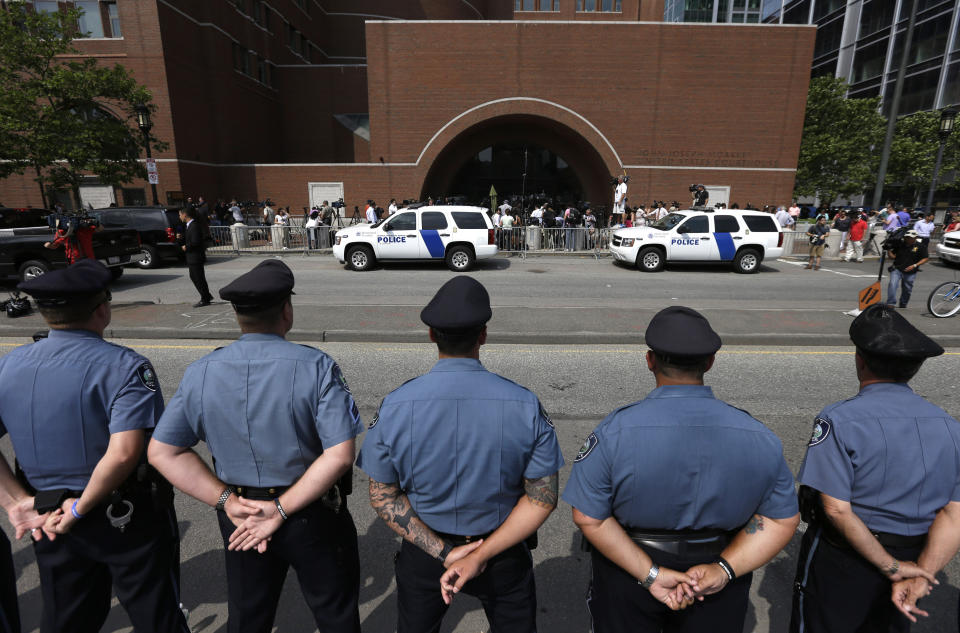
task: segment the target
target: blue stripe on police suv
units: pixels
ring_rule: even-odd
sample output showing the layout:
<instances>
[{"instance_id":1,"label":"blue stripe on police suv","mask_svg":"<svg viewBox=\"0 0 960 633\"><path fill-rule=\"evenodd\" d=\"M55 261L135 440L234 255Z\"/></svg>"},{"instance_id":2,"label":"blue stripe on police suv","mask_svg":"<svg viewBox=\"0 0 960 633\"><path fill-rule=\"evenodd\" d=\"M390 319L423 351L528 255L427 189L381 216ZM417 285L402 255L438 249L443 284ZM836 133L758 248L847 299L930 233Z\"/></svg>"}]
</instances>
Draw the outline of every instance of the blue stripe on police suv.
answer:
<instances>
[{"instance_id":1,"label":"blue stripe on police suv","mask_svg":"<svg viewBox=\"0 0 960 633\"><path fill-rule=\"evenodd\" d=\"M715 239L719 250L720 258L723 261L733 260L736 252L736 248L731 234L726 232L722 233L714 233Z\"/></svg>"},{"instance_id":2,"label":"blue stripe on police suv","mask_svg":"<svg viewBox=\"0 0 960 633\"><path fill-rule=\"evenodd\" d=\"M436 258L440 258L444 257L445 249L444 245L439 235L438 230L421 230L420 233L431 257Z\"/></svg>"}]
</instances>

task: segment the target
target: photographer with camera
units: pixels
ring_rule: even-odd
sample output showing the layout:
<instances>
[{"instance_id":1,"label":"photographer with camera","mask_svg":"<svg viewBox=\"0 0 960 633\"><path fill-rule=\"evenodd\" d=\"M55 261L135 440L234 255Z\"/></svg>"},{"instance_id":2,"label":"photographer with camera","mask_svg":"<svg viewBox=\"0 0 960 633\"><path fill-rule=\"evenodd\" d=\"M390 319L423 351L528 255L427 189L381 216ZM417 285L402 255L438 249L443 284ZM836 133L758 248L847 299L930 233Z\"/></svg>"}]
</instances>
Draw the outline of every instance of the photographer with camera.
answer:
<instances>
[{"instance_id":1,"label":"photographer with camera","mask_svg":"<svg viewBox=\"0 0 960 633\"><path fill-rule=\"evenodd\" d=\"M65 247L65 255L68 265L83 259L95 259L93 244L93 234L103 228L96 219L85 216L65 216L56 219L57 235L53 241L44 243L44 247L53 250L61 247Z\"/></svg>"},{"instance_id":2,"label":"photographer with camera","mask_svg":"<svg viewBox=\"0 0 960 633\"><path fill-rule=\"evenodd\" d=\"M899 308L906 308L909 301L919 268L923 264L929 261L927 246L925 240L919 239L916 230L906 230L889 236L883 244L894 263L887 269L890 273L886 304L892 306L897 304L897 291L899 286L900 294Z\"/></svg>"},{"instance_id":3,"label":"photographer with camera","mask_svg":"<svg viewBox=\"0 0 960 633\"><path fill-rule=\"evenodd\" d=\"M700 207L704 207L708 205L709 195L705 188L705 186L701 184L691 185L690 190L693 201L693 205L695 208Z\"/></svg>"},{"instance_id":4,"label":"photographer with camera","mask_svg":"<svg viewBox=\"0 0 960 633\"><path fill-rule=\"evenodd\" d=\"M809 262L805 269L819 270L822 256L825 248L825 243L831 229L826 224L826 217L818 217L817 222L808 229L807 234L810 243Z\"/></svg>"}]
</instances>

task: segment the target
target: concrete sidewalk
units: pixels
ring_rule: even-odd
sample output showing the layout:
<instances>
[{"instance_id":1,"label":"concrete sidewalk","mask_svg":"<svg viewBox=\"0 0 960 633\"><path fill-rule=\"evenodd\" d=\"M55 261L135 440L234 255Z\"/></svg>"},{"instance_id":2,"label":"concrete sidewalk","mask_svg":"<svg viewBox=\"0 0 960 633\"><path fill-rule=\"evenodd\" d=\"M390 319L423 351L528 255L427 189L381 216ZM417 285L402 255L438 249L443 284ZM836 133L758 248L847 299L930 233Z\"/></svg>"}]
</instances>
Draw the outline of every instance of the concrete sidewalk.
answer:
<instances>
[{"instance_id":1,"label":"concrete sidewalk","mask_svg":"<svg viewBox=\"0 0 960 633\"><path fill-rule=\"evenodd\" d=\"M489 343L560 344L641 344L646 325L659 308L553 307L494 306L494 314L489 326ZM726 345L849 346L848 330L852 318L839 309L747 308L743 309L702 309ZM297 305L295 298L295 323L291 339L333 342L428 342L426 328L419 318L420 306ZM232 307L223 301L201 308L193 308L188 304L157 304L148 302L114 303L112 323L105 334L109 338L170 339L233 339L240 335ZM925 314L919 306L902 311L905 317L945 347L960 347L960 320L938 319ZM39 314L35 312L28 316L0 321L0 337L27 337L46 328Z\"/></svg>"}]
</instances>

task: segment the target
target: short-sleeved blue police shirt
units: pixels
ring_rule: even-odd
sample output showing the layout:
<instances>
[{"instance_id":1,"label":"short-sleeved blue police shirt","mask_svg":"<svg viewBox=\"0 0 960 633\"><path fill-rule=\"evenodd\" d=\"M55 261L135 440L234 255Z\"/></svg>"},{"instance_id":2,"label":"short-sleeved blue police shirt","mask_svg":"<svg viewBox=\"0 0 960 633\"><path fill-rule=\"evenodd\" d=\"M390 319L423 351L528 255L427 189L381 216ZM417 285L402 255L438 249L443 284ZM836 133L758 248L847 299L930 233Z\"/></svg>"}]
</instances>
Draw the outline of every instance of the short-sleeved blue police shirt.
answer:
<instances>
[{"instance_id":1,"label":"short-sleeved blue police shirt","mask_svg":"<svg viewBox=\"0 0 960 633\"><path fill-rule=\"evenodd\" d=\"M396 483L405 491L414 510L425 523L436 531L462 535L477 535L493 531L506 519L524 492L524 479L535 479L553 475L564 465L553 425L533 392L485 369L478 360L463 358L440 359L430 372L404 384L384 398L362 446L357 463L375 482Z\"/></svg>"},{"instance_id":2,"label":"short-sleeved blue police shirt","mask_svg":"<svg viewBox=\"0 0 960 633\"><path fill-rule=\"evenodd\" d=\"M926 534L938 510L951 501L960 501L960 423L943 410L914 393L907 383L876 383L863 387L856 397L829 405L816 417L813 433L798 478L799 482L840 500L850 502L855 513L871 530L906 535Z\"/></svg>"},{"instance_id":3,"label":"short-sleeved blue police shirt","mask_svg":"<svg viewBox=\"0 0 960 633\"><path fill-rule=\"evenodd\" d=\"M316 349L289 342L280 336L268 334L244 334L237 341L204 357L190 365L154 432L153 439L175 446L188 447L204 440L215 460L216 475L228 484L258 487L287 486L296 481L325 449L356 437L363 431L358 409L337 364L326 354Z\"/></svg>"},{"instance_id":4,"label":"short-sleeved blue police shirt","mask_svg":"<svg viewBox=\"0 0 960 633\"><path fill-rule=\"evenodd\" d=\"M601 520L614 516L621 525L636 529L680 530L715 529L734 530L744 525L755 513L775 519L794 517L798 509L793 477L783 457L781 442L773 432L748 414L715 398L710 387L681 385L655 388L645 399L612 412L588 438L578 454L562 498L587 516Z\"/></svg>"},{"instance_id":5,"label":"short-sleeved blue police shirt","mask_svg":"<svg viewBox=\"0 0 960 633\"><path fill-rule=\"evenodd\" d=\"M0 360L0 436L9 432L17 459L32 486L39 490L67 489L81 490L86 486L95 467L106 451L111 434L127 431L153 429L163 410L163 399L157 377L149 361L130 349L107 342L95 333L82 330L51 330L47 339L15 349Z\"/></svg>"}]
</instances>

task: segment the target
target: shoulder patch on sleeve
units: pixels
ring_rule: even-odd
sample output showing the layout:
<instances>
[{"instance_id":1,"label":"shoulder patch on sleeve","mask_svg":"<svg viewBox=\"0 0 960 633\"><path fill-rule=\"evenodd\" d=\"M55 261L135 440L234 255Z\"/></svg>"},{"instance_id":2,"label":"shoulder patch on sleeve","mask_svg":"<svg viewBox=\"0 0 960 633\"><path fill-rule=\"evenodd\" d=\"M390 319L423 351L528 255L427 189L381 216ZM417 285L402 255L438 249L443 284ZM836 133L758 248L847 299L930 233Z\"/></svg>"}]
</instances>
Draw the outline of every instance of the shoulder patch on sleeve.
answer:
<instances>
[{"instance_id":1,"label":"shoulder patch on sleeve","mask_svg":"<svg viewBox=\"0 0 960 633\"><path fill-rule=\"evenodd\" d=\"M829 436L831 429L831 423L827 420L821 417L817 417L814 422L812 434L808 444L809 447L815 446L821 443Z\"/></svg>"},{"instance_id":2,"label":"shoulder patch on sleeve","mask_svg":"<svg viewBox=\"0 0 960 633\"><path fill-rule=\"evenodd\" d=\"M338 364L335 363L332 371L332 375L335 381L339 383L347 393L352 394L345 378Z\"/></svg>"},{"instance_id":3,"label":"shoulder patch on sleeve","mask_svg":"<svg viewBox=\"0 0 960 633\"><path fill-rule=\"evenodd\" d=\"M137 368L137 376L146 388L154 392L158 391L158 382L156 374L150 363L144 362Z\"/></svg>"},{"instance_id":4,"label":"shoulder patch on sleeve","mask_svg":"<svg viewBox=\"0 0 960 633\"><path fill-rule=\"evenodd\" d=\"M577 462L581 461L587 457L597 445L599 441L597 437L594 433L591 433L580 448L576 456L574 461Z\"/></svg>"},{"instance_id":5,"label":"shoulder patch on sleeve","mask_svg":"<svg viewBox=\"0 0 960 633\"><path fill-rule=\"evenodd\" d=\"M555 428L554 424L542 404L538 402L540 414L546 422L551 428Z\"/></svg>"}]
</instances>

